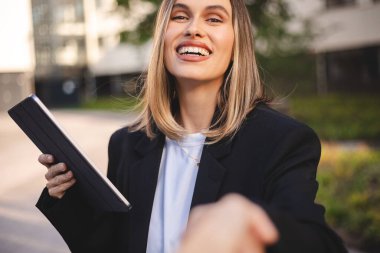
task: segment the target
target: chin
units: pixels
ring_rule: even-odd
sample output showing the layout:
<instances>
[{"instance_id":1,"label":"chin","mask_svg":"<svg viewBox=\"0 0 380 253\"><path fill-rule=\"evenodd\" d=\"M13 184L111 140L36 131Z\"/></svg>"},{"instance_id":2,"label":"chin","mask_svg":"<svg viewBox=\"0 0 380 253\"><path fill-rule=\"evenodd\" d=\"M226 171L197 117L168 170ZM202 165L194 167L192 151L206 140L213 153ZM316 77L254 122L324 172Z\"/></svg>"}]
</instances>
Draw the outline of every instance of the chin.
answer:
<instances>
[{"instance_id":1,"label":"chin","mask_svg":"<svg viewBox=\"0 0 380 253\"><path fill-rule=\"evenodd\" d=\"M177 74L172 75L178 80L190 81L199 82L203 82L211 79L209 78L211 77L203 76L198 74L192 73L183 73L176 75Z\"/></svg>"},{"instance_id":2,"label":"chin","mask_svg":"<svg viewBox=\"0 0 380 253\"><path fill-rule=\"evenodd\" d=\"M170 71L172 75L178 79L183 79L200 80L198 81L206 80L210 78L210 73L209 68L201 67L186 67L184 68L179 68L175 69L172 71Z\"/></svg>"}]
</instances>

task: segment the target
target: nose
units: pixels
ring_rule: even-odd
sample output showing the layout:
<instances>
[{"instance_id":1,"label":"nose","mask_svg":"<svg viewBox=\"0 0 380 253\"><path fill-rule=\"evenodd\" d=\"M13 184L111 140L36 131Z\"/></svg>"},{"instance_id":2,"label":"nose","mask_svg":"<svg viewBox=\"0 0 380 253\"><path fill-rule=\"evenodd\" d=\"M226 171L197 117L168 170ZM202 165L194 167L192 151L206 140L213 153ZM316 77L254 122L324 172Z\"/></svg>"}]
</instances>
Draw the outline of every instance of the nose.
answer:
<instances>
[{"instance_id":1,"label":"nose","mask_svg":"<svg viewBox=\"0 0 380 253\"><path fill-rule=\"evenodd\" d=\"M195 37L203 37L205 35L203 30L199 21L195 19L193 19L188 25L185 31L185 36L194 38Z\"/></svg>"}]
</instances>

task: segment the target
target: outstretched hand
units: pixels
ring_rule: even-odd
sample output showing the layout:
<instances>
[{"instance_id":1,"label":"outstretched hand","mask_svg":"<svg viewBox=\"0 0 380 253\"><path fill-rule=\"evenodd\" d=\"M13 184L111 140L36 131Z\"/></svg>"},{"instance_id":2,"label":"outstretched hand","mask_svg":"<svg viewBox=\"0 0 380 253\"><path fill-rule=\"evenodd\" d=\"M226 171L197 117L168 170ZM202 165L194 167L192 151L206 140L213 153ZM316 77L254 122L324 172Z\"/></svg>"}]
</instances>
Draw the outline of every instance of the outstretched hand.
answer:
<instances>
[{"instance_id":1,"label":"outstretched hand","mask_svg":"<svg viewBox=\"0 0 380 253\"><path fill-rule=\"evenodd\" d=\"M275 227L268 216L262 208L239 195L235 194L230 194L215 203L197 207L191 212L187 229L183 236L182 242L177 253L191 253L195 252L200 253L211 253L215 252L220 253L244 253L248 252L257 253L261 253L265 252L265 247L277 241L279 236Z\"/></svg>"}]
</instances>

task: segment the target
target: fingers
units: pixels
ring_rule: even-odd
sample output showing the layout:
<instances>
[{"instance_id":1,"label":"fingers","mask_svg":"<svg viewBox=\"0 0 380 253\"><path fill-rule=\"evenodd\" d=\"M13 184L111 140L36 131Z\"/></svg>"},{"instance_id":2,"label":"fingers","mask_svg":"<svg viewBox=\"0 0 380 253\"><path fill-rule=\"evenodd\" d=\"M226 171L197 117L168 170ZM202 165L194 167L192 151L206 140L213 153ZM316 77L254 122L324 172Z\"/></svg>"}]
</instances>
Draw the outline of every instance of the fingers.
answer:
<instances>
[{"instance_id":1,"label":"fingers","mask_svg":"<svg viewBox=\"0 0 380 253\"><path fill-rule=\"evenodd\" d=\"M74 185L76 181L75 178L71 178L70 180L65 182L65 183L60 184L50 188L48 188L49 195L53 197L61 199L64 195L66 191Z\"/></svg>"},{"instance_id":2,"label":"fingers","mask_svg":"<svg viewBox=\"0 0 380 253\"><path fill-rule=\"evenodd\" d=\"M253 233L259 237L264 243L271 244L275 243L279 238L279 236L278 232L276 228L264 210L256 206L252 208L252 213L250 217L251 223L254 226L251 226Z\"/></svg>"},{"instance_id":3,"label":"fingers","mask_svg":"<svg viewBox=\"0 0 380 253\"><path fill-rule=\"evenodd\" d=\"M66 191L75 184L76 180L72 172L67 168L66 164L62 163L58 163L54 164L55 160L53 156L49 154L43 154L39 156L38 160L40 163L48 168L48 170L45 175L47 182L46 186L48 190L50 196L56 198L62 198Z\"/></svg>"},{"instance_id":4,"label":"fingers","mask_svg":"<svg viewBox=\"0 0 380 253\"><path fill-rule=\"evenodd\" d=\"M195 207L190 214L188 226L183 236L180 248L179 253L198 252L198 253L205 252L234 253L238 252L245 253L264 253L266 245L273 243L278 239L278 232L270 219L264 210L259 206L245 198L236 194L229 194L216 203Z\"/></svg>"},{"instance_id":5,"label":"fingers","mask_svg":"<svg viewBox=\"0 0 380 253\"><path fill-rule=\"evenodd\" d=\"M193 223L194 224L195 224L199 222L199 220L201 220L204 213L208 212L211 207L210 208L210 204L205 204L200 206L194 207L190 213L188 221L188 225L187 226L191 228Z\"/></svg>"},{"instance_id":6,"label":"fingers","mask_svg":"<svg viewBox=\"0 0 380 253\"><path fill-rule=\"evenodd\" d=\"M48 154L42 154L38 157L38 161L43 165L47 167L48 167L52 164L54 163L54 157L52 155Z\"/></svg>"},{"instance_id":7,"label":"fingers","mask_svg":"<svg viewBox=\"0 0 380 253\"><path fill-rule=\"evenodd\" d=\"M220 202L229 207L237 213L238 211L242 216L247 217L247 221L249 222L249 227L252 233L261 241L266 244L271 244L277 241L279 236L276 228L265 211L259 206L253 203L241 196L236 194L230 194L223 198ZM234 210L235 209L240 209L238 210Z\"/></svg>"},{"instance_id":8,"label":"fingers","mask_svg":"<svg viewBox=\"0 0 380 253\"><path fill-rule=\"evenodd\" d=\"M48 171L46 172L45 177L48 181L55 177L56 176L63 173L67 171L67 168L65 164L63 163L60 163L53 165L49 167Z\"/></svg>"},{"instance_id":9,"label":"fingers","mask_svg":"<svg viewBox=\"0 0 380 253\"><path fill-rule=\"evenodd\" d=\"M58 199L62 198L67 190L74 185L76 181L71 171L67 171L67 172L60 174L56 175L49 180L48 181L46 185L47 188L50 196ZM54 165L51 169L55 169Z\"/></svg>"},{"instance_id":10,"label":"fingers","mask_svg":"<svg viewBox=\"0 0 380 253\"><path fill-rule=\"evenodd\" d=\"M46 187L49 189L58 186L67 182L74 178L73 175L74 174L70 171L65 172L67 173L63 173L55 176L48 180Z\"/></svg>"}]
</instances>

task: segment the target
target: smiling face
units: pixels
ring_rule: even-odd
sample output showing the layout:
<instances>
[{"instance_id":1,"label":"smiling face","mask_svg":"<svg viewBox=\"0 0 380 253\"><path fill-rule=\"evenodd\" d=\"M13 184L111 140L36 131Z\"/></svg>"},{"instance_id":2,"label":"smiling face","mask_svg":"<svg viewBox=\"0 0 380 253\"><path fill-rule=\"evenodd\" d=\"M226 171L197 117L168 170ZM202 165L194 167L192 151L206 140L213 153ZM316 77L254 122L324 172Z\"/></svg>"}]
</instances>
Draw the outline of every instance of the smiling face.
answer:
<instances>
[{"instance_id":1,"label":"smiling face","mask_svg":"<svg viewBox=\"0 0 380 253\"><path fill-rule=\"evenodd\" d=\"M232 8L229 0L177 0L173 7L164 40L164 59L166 68L176 79L179 83L186 80L194 80L203 82L216 81L222 84L225 72L232 58L234 39L234 32L232 22Z\"/></svg>"}]
</instances>

